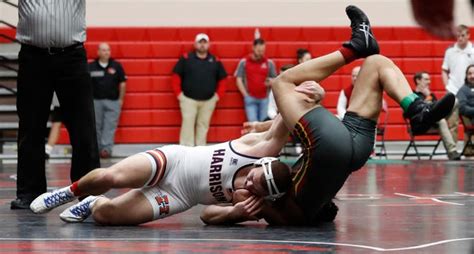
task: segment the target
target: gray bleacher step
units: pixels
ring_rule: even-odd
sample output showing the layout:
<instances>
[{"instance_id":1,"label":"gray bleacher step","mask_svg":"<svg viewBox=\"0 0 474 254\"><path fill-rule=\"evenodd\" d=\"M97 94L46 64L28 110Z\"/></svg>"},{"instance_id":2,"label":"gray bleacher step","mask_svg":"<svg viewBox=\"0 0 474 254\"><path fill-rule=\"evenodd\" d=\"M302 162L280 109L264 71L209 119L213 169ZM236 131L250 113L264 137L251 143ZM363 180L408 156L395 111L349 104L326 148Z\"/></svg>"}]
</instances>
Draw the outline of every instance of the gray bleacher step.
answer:
<instances>
[{"instance_id":1,"label":"gray bleacher step","mask_svg":"<svg viewBox=\"0 0 474 254\"><path fill-rule=\"evenodd\" d=\"M0 112L15 112L17 111L16 106L17 105L0 105Z\"/></svg>"},{"instance_id":2,"label":"gray bleacher step","mask_svg":"<svg viewBox=\"0 0 474 254\"><path fill-rule=\"evenodd\" d=\"M0 70L0 77L11 78L15 78L17 77L17 73L15 71L5 70Z\"/></svg>"},{"instance_id":3,"label":"gray bleacher step","mask_svg":"<svg viewBox=\"0 0 474 254\"><path fill-rule=\"evenodd\" d=\"M0 122L0 130L10 129L13 130L18 129L18 124L19 126L18 122Z\"/></svg>"},{"instance_id":4,"label":"gray bleacher step","mask_svg":"<svg viewBox=\"0 0 474 254\"><path fill-rule=\"evenodd\" d=\"M10 91L4 88L0 88L0 96L1 96L13 95L11 96L15 95ZM14 90L16 93L17 91L17 89L15 88L11 89Z\"/></svg>"},{"instance_id":5,"label":"gray bleacher step","mask_svg":"<svg viewBox=\"0 0 474 254\"><path fill-rule=\"evenodd\" d=\"M20 44L16 43L4 43L0 44L0 55L7 57L8 59L17 60L18 58L18 54L20 50L21 47Z\"/></svg>"}]
</instances>

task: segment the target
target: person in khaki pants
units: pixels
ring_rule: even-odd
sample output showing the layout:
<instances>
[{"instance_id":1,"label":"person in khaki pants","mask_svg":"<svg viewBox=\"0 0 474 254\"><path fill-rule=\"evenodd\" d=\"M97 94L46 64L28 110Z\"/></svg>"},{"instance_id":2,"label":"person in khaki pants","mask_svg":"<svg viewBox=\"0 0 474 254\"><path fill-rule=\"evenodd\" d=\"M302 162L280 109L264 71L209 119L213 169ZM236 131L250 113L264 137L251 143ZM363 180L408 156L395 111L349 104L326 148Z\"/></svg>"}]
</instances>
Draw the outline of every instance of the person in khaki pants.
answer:
<instances>
[{"instance_id":1,"label":"person in khaki pants","mask_svg":"<svg viewBox=\"0 0 474 254\"><path fill-rule=\"evenodd\" d=\"M471 42L469 41L470 35L469 27L462 25L458 25L456 31L457 41L446 50L442 65L442 79L447 91L456 95L464 83L466 67L474 63L474 48ZM459 116L459 103L457 99L451 114L447 117L447 121L454 140L457 144L458 138Z\"/></svg>"},{"instance_id":2,"label":"person in khaki pants","mask_svg":"<svg viewBox=\"0 0 474 254\"><path fill-rule=\"evenodd\" d=\"M448 123L446 119L442 119L435 124L432 128L437 128L442 139L445 148L447 152L448 160L461 160L461 155L457 151L457 147L449 128ZM435 95L431 92L430 88L431 82L431 78L428 72L424 71L420 71L414 74L413 80L416 86L414 92L427 103L436 103L437 99Z\"/></svg>"},{"instance_id":3,"label":"person in khaki pants","mask_svg":"<svg viewBox=\"0 0 474 254\"><path fill-rule=\"evenodd\" d=\"M225 82L227 74L220 60L209 52L209 37L205 34L201 33L196 36L194 46L195 50L185 54L180 58L174 68L172 78L172 83L173 89L179 101L181 111L182 121L180 135L180 145L193 146L206 144L208 130L211 118L217 102L223 95L225 91Z\"/></svg>"}]
</instances>

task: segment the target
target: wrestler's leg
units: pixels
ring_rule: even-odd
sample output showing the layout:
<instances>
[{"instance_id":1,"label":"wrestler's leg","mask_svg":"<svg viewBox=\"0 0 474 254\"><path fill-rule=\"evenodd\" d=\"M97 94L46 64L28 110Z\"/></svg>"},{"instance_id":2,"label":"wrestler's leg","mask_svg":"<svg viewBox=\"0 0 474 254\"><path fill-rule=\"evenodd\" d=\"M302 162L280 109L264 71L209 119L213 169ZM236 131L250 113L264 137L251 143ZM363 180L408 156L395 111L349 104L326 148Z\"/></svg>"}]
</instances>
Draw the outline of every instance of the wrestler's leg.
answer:
<instances>
[{"instance_id":1,"label":"wrestler's leg","mask_svg":"<svg viewBox=\"0 0 474 254\"><path fill-rule=\"evenodd\" d=\"M333 73L341 67L357 58L365 57L379 52L378 44L370 29L370 21L363 11L353 5L346 8L346 13L351 21L351 28L352 32L350 41L344 43L342 48L337 51L321 57L305 62L282 73L272 82L272 89L278 107L288 128L292 130L301 117L310 110L315 107L313 104L305 103L303 96L294 91L295 86L300 84L305 81L314 81L318 82L324 79Z\"/></svg>"},{"instance_id":2,"label":"wrestler's leg","mask_svg":"<svg viewBox=\"0 0 474 254\"><path fill-rule=\"evenodd\" d=\"M93 170L76 182L69 186L50 192L45 193L41 195L33 201L30 207L33 212L38 213L43 213L63 204L72 201L78 197L92 195L99 195L104 193L113 188L138 188L150 184L155 184L160 180L164 173L166 165L166 158L162 153L156 150L152 150L146 152L131 156L108 168L100 168Z\"/></svg>"},{"instance_id":3,"label":"wrestler's leg","mask_svg":"<svg viewBox=\"0 0 474 254\"><path fill-rule=\"evenodd\" d=\"M412 131L418 133L424 133L434 124L448 115L453 107L455 98L453 94L448 93L442 98L434 104L427 104L414 93L405 77L399 68L389 59L381 55L373 55L366 58L361 68L361 70L355 82L348 109L348 112L354 112L360 117L367 119L377 120L382 106L382 92L384 91L401 106L404 112L404 116L410 120Z\"/></svg>"},{"instance_id":4,"label":"wrestler's leg","mask_svg":"<svg viewBox=\"0 0 474 254\"><path fill-rule=\"evenodd\" d=\"M94 219L98 224L105 225L136 225L148 222L153 220L153 208L143 193L139 190L135 189L115 198L111 199L104 197L100 197L96 200L91 212Z\"/></svg>"},{"instance_id":5,"label":"wrestler's leg","mask_svg":"<svg viewBox=\"0 0 474 254\"><path fill-rule=\"evenodd\" d=\"M336 71L336 70L345 65L345 60L342 54L338 51L337 51L330 54L310 60L287 70L278 76L272 83L272 88L279 111L285 121L285 123L291 131L300 118L308 111L315 107L313 103L308 103L305 99L305 95L294 90L295 86L300 84L305 81L312 80L318 82L324 79Z\"/></svg>"},{"instance_id":6,"label":"wrestler's leg","mask_svg":"<svg viewBox=\"0 0 474 254\"><path fill-rule=\"evenodd\" d=\"M149 159L143 152L129 157L108 168L100 168L92 171L80 179L77 183L77 194L82 195L99 195L104 193L113 188L139 188L144 186L150 178L153 173L153 169ZM165 170L161 166L157 169Z\"/></svg>"},{"instance_id":7,"label":"wrestler's leg","mask_svg":"<svg viewBox=\"0 0 474 254\"><path fill-rule=\"evenodd\" d=\"M96 222L103 225L136 225L170 216L184 211L193 206L188 203L183 202L183 200L190 200L189 196L179 198L179 195L185 195L177 192L170 182L169 182L164 184L163 188L156 186L132 190L120 196L113 199L109 199L104 197L94 197L96 198L93 204L88 204L83 201L67 209L60 215L63 220L70 222L82 221L91 214Z\"/></svg>"},{"instance_id":8,"label":"wrestler's leg","mask_svg":"<svg viewBox=\"0 0 474 254\"><path fill-rule=\"evenodd\" d=\"M348 109L348 111L356 113L359 116L368 119L377 120L382 106L382 102L383 90L390 97L400 104L405 97L413 93L408 82L403 74L397 66L389 59L381 55L373 55L366 58L362 65L360 72L356 80Z\"/></svg>"}]
</instances>

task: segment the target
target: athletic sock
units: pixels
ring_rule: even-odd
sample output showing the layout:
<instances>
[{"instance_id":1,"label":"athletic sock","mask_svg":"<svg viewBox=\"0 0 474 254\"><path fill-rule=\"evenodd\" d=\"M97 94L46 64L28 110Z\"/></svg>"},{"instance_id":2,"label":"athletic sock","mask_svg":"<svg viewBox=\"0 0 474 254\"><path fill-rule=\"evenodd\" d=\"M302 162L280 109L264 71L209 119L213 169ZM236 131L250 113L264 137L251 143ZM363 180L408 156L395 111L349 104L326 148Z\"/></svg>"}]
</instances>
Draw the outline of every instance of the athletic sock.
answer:
<instances>
[{"instance_id":1,"label":"athletic sock","mask_svg":"<svg viewBox=\"0 0 474 254\"><path fill-rule=\"evenodd\" d=\"M345 59L346 64L348 64L357 59L358 58L354 50L345 47L341 47L338 51L342 54L344 59Z\"/></svg>"},{"instance_id":2,"label":"athletic sock","mask_svg":"<svg viewBox=\"0 0 474 254\"><path fill-rule=\"evenodd\" d=\"M74 196L78 197L82 196L82 195L78 188L78 181L75 182L71 185L69 186L69 190Z\"/></svg>"},{"instance_id":3,"label":"athletic sock","mask_svg":"<svg viewBox=\"0 0 474 254\"><path fill-rule=\"evenodd\" d=\"M401 100L400 105L405 113L406 113L410 105L419 97L416 93L412 93L412 94L406 96Z\"/></svg>"}]
</instances>

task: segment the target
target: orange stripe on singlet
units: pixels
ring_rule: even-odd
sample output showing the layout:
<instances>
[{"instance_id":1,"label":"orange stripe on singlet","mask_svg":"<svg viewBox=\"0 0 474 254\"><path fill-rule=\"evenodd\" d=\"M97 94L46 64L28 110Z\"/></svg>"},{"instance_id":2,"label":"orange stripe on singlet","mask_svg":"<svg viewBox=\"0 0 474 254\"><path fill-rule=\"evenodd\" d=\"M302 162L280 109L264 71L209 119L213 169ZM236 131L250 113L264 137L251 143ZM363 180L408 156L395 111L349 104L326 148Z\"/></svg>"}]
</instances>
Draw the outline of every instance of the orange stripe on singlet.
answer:
<instances>
[{"instance_id":1,"label":"orange stripe on singlet","mask_svg":"<svg viewBox=\"0 0 474 254\"><path fill-rule=\"evenodd\" d=\"M296 196L298 194L304 185L306 178L307 169L308 169L310 162L310 155L307 151L306 153L305 151L304 156L302 168L296 173L292 180L294 184L295 192ZM310 149L310 148L312 144L308 134L303 126L300 122L298 122L295 127L296 133L301 142L302 142L305 149Z\"/></svg>"},{"instance_id":2,"label":"orange stripe on singlet","mask_svg":"<svg viewBox=\"0 0 474 254\"><path fill-rule=\"evenodd\" d=\"M150 150L146 152L151 155L155 160L157 167L155 174L152 179L148 185L149 186L153 186L157 184L162 178L165 172L166 168L166 158L164 154L160 151L156 149L154 150Z\"/></svg>"}]
</instances>

